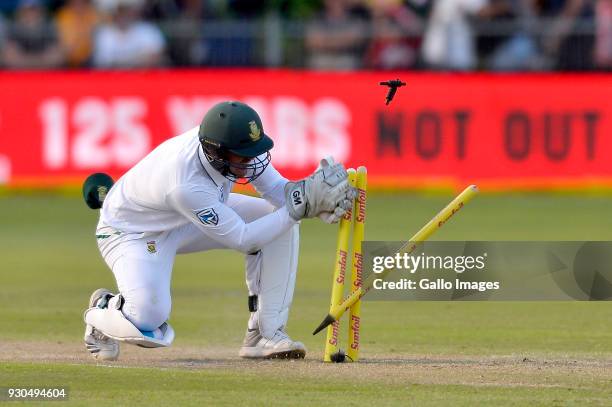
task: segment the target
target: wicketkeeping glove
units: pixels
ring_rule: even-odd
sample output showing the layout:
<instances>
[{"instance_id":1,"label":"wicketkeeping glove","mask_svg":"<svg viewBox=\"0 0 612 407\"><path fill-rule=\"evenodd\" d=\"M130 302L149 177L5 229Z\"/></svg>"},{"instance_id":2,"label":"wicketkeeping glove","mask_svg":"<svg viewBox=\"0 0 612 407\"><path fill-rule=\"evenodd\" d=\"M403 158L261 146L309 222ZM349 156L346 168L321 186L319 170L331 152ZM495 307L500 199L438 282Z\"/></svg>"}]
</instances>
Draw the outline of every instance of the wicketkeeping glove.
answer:
<instances>
[{"instance_id":1,"label":"wicketkeeping glove","mask_svg":"<svg viewBox=\"0 0 612 407\"><path fill-rule=\"evenodd\" d=\"M286 204L290 215L297 220L315 217L325 212L332 213L340 219L352 205L352 199L355 195L354 188L350 187L346 170L342 164L336 163L331 157L321 160L319 168L311 176L296 182L290 182L285 186Z\"/></svg>"},{"instance_id":2,"label":"wicketkeeping glove","mask_svg":"<svg viewBox=\"0 0 612 407\"><path fill-rule=\"evenodd\" d=\"M358 192L356 188L350 186L346 193L346 198L336 207L334 211L330 212L322 212L317 216L326 223L330 224L334 224L339 222L348 210L352 209L353 201L357 195ZM327 157L321 161L321 163L317 169L321 169L323 163L331 161L333 163L333 157Z\"/></svg>"}]
</instances>

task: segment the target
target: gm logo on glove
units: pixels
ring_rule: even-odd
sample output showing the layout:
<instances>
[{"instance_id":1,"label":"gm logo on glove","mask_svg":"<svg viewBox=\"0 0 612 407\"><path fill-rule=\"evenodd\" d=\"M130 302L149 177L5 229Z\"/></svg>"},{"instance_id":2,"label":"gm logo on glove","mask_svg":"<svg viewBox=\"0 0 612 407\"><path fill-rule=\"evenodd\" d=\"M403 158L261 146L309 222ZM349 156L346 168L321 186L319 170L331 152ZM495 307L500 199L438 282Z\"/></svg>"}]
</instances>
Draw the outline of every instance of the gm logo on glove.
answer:
<instances>
[{"instance_id":1,"label":"gm logo on glove","mask_svg":"<svg viewBox=\"0 0 612 407\"><path fill-rule=\"evenodd\" d=\"M297 190L295 190L294 192L293 190L292 196L294 205L300 205L303 203L301 195L301 191Z\"/></svg>"}]
</instances>

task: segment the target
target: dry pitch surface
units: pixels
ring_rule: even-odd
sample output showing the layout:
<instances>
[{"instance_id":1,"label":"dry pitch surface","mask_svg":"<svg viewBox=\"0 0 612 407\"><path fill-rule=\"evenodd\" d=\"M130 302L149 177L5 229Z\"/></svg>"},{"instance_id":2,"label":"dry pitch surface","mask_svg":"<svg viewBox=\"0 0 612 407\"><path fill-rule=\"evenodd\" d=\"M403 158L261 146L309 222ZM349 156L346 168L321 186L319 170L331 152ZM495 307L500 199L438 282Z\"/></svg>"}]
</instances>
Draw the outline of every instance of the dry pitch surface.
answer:
<instances>
[{"instance_id":1,"label":"dry pitch surface","mask_svg":"<svg viewBox=\"0 0 612 407\"><path fill-rule=\"evenodd\" d=\"M180 399L182 404L198 404L204 398L199 392L208 392L210 375L235 378L236 386L255 377L261 387L291 383L286 390L297 389L293 394L267 394L261 399L251 401L255 404L312 404L307 387L335 383L344 399L330 396L329 405L356 405L369 400L382 404L444 405L450 403L457 405L488 402L507 405L521 405L528 401L537 405L608 405L612 399L612 359L525 357L511 355L481 357L420 355L373 355L355 364L324 364L312 355L305 360L291 361L249 361L238 358L235 349L176 346L166 349L147 350L124 345L120 361L97 363L88 356L80 343L36 342L4 342L0 347L0 360L6 364L0 371L3 384L30 384L49 382L44 366L69 368L97 366L107 371L111 368L124 368L112 376L123 377L127 367L143 378L169 375L176 380L176 372L200 377L199 373L205 373L201 381L196 381L195 388L186 389L183 395L193 392L189 399ZM95 392L80 390L72 397L71 402L96 403ZM59 385L66 385L71 389L88 388L71 372L67 381L51 381ZM210 399L216 404L240 402L240 397L224 392ZM155 397L159 389L149 391L135 386L128 388L136 394L144 392L155 402L160 402L163 397ZM119 396L117 401L129 399L129 391ZM29 379L21 383L14 382L20 375ZM23 366L28 366L29 374L23 376ZM176 383L169 389L182 386ZM111 382L108 390L115 390ZM22 369L10 369L19 365Z\"/></svg>"}]
</instances>

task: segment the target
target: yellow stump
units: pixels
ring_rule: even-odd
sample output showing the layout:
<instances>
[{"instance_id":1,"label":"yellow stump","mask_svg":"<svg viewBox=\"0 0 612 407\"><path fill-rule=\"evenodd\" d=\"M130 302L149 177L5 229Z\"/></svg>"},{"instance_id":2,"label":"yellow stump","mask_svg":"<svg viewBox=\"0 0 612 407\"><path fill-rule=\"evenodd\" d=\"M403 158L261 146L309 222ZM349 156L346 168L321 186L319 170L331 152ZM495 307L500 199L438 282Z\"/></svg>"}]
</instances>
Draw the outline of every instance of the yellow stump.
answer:
<instances>
[{"instance_id":1,"label":"yellow stump","mask_svg":"<svg viewBox=\"0 0 612 407\"><path fill-rule=\"evenodd\" d=\"M353 217L350 209L339 222L339 228L337 240L336 258L334 268L330 309L337 305L342 301L348 260L348 250L351 227ZM338 351L339 329L340 322L336 321L327 328L327 333L325 346L324 361L329 363L332 354ZM349 182L354 186L356 182L356 174L355 169L348 169Z\"/></svg>"},{"instance_id":2,"label":"yellow stump","mask_svg":"<svg viewBox=\"0 0 612 407\"><path fill-rule=\"evenodd\" d=\"M412 238L399 249L397 253L411 253L415 250L417 243L425 241L447 222L472 199L478 194L478 188L474 185L470 185L415 234ZM329 325L338 321L345 311L362 298L373 286L375 279L383 279L394 269L390 268L384 270L379 274L372 273L362 282L362 287L354 291L340 303L332 306L328 314L312 334L315 335Z\"/></svg>"},{"instance_id":3,"label":"yellow stump","mask_svg":"<svg viewBox=\"0 0 612 407\"><path fill-rule=\"evenodd\" d=\"M362 271L363 267L362 244L364 239L366 215L367 183L367 169L362 166L357 169L357 176L356 185L358 193L353 210L354 214L353 231L353 247L350 293L360 289L362 285ZM350 307L349 322L348 344L347 355L350 361L355 362L359 359L361 314L360 311L361 301L358 301Z\"/></svg>"}]
</instances>

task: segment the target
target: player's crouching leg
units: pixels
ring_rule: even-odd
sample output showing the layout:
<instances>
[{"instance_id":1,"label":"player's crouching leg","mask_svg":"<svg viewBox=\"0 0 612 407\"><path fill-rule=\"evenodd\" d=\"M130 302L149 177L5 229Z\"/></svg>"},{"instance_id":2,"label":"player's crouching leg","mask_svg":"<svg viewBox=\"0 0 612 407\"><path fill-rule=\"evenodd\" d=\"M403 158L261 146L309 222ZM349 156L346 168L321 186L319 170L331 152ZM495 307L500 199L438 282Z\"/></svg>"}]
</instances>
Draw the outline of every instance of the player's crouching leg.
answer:
<instances>
[{"instance_id":1,"label":"player's crouching leg","mask_svg":"<svg viewBox=\"0 0 612 407\"><path fill-rule=\"evenodd\" d=\"M306 348L303 343L291 339L285 331L292 302L297 271L299 248L299 225L296 225L277 239L265 246L258 252L246 256L247 268L247 284L250 293L249 304L250 317L244 341L239 353L240 357L255 359L268 359L272 358L295 359L304 358L306 354Z\"/></svg>"},{"instance_id":2,"label":"player's crouching leg","mask_svg":"<svg viewBox=\"0 0 612 407\"><path fill-rule=\"evenodd\" d=\"M99 360L116 360L119 354L119 342L121 341L147 348L170 346L174 339L174 329L166 322L170 311L170 301L158 303L157 298L153 299L150 295L140 296L140 301L127 304L122 295L113 295L107 290L100 289L94 293L90 302L90 307L85 312L84 318L86 323L85 343L92 356ZM130 319L124 315L123 307L132 311L127 313Z\"/></svg>"}]
</instances>

